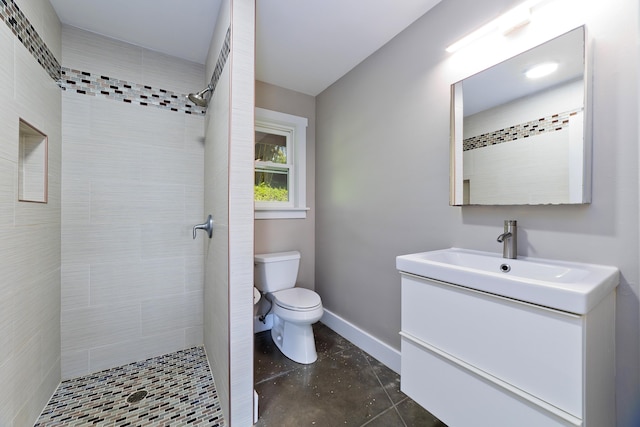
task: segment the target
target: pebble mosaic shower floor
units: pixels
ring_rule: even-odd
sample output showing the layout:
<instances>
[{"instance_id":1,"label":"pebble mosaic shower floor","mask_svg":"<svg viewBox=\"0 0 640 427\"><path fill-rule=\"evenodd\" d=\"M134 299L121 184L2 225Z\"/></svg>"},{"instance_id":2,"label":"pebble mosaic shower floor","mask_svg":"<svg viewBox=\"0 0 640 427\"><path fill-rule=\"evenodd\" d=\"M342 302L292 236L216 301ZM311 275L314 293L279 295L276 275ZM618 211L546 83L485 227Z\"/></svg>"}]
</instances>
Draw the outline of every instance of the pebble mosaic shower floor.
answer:
<instances>
[{"instance_id":1,"label":"pebble mosaic shower floor","mask_svg":"<svg viewBox=\"0 0 640 427\"><path fill-rule=\"evenodd\" d=\"M203 347L196 347L170 354L95 373L82 377L62 382L39 418L34 427L85 426L136 427L143 426L193 426L226 427L216 390ZM143 394L134 392L147 391L146 396L135 402Z\"/></svg>"}]
</instances>

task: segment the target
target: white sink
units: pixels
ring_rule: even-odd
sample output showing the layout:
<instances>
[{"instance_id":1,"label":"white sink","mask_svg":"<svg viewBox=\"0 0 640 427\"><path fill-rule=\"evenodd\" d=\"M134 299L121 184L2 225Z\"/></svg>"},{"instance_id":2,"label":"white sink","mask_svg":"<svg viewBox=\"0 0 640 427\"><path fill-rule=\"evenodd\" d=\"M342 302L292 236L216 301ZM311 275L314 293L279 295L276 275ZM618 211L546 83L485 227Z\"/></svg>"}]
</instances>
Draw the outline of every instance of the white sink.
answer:
<instances>
[{"instance_id":1,"label":"white sink","mask_svg":"<svg viewBox=\"0 0 640 427\"><path fill-rule=\"evenodd\" d=\"M616 267L524 257L516 259L504 259L501 254L455 248L398 256L396 260L396 268L402 272L450 283L502 296L578 314L586 314L619 284L619 271Z\"/></svg>"}]
</instances>

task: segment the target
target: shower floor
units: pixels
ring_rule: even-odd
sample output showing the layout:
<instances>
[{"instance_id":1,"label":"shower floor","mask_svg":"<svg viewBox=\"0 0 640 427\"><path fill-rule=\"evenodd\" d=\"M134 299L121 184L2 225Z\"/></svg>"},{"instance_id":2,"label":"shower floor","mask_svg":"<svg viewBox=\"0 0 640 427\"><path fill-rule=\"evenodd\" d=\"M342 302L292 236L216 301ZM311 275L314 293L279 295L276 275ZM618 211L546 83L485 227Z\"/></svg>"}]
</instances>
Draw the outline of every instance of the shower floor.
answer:
<instances>
[{"instance_id":1,"label":"shower floor","mask_svg":"<svg viewBox=\"0 0 640 427\"><path fill-rule=\"evenodd\" d=\"M225 423L213 379L211 375L203 347L193 348L103 371L78 378L62 382L41 415L34 427L85 426L133 427L144 426L192 426L225 427ZM134 393L143 390L149 394L137 403L128 403L127 398Z\"/></svg>"}]
</instances>

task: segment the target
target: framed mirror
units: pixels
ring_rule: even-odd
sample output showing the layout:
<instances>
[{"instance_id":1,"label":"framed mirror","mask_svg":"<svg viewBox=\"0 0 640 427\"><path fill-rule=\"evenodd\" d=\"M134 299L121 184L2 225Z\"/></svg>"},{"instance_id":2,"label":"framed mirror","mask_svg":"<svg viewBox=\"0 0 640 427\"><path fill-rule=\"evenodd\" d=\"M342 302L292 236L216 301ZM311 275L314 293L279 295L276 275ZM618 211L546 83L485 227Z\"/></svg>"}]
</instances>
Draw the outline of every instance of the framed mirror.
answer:
<instances>
[{"instance_id":1,"label":"framed mirror","mask_svg":"<svg viewBox=\"0 0 640 427\"><path fill-rule=\"evenodd\" d=\"M509 205L576 204L590 203L591 185L591 150L589 126L586 29L582 26L487 69L453 84L451 88L451 150L450 205Z\"/></svg>"}]
</instances>

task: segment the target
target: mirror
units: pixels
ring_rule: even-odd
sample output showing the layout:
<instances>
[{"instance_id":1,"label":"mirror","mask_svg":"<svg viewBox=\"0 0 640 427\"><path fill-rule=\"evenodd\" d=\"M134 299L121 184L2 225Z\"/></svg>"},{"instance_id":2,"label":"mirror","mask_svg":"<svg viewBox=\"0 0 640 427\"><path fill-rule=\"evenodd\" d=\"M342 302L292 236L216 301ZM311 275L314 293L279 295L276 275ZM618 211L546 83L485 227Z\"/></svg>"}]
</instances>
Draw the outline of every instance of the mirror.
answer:
<instances>
[{"instance_id":1,"label":"mirror","mask_svg":"<svg viewBox=\"0 0 640 427\"><path fill-rule=\"evenodd\" d=\"M582 26L452 85L451 124L451 172L450 205L524 205L547 204L578 204L590 202L590 149L587 112L586 31ZM541 64L557 64L555 71L543 77L531 78L524 74Z\"/></svg>"}]
</instances>

